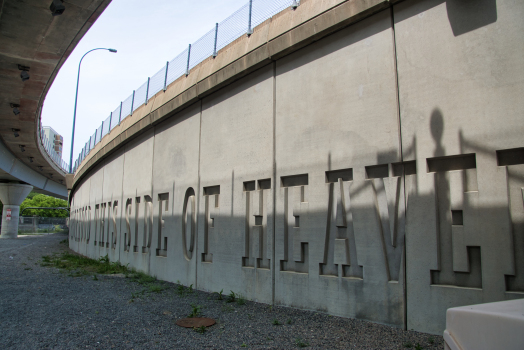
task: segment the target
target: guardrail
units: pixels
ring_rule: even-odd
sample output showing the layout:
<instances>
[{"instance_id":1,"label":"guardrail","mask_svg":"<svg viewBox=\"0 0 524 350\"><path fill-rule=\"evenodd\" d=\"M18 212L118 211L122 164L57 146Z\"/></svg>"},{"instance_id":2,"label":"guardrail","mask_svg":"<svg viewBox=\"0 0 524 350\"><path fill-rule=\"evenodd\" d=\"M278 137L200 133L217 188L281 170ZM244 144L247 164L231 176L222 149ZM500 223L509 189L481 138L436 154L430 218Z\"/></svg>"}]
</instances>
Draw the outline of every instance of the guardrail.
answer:
<instances>
[{"instance_id":1,"label":"guardrail","mask_svg":"<svg viewBox=\"0 0 524 350\"><path fill-rule=\"evenodd\" d=\"M216 57L218 51L243 35L249 35L253 33L253 28L285 9L290 7L294 8L298 7L300 1L294 0L250 0L247 3L223 21L215 24L214 28L205 34L193 44L189 44L188 48L166 64L163 68L151 77L137 89L112 112L102 123L85 144L75 162L73 169L73 174L82 161L102 138L107 134L124 119L132 114L137 109L148 102L150 98L162 90L166 90L167 86L183 75L189 75L191 69L209 57Z\"/></svg>"}]
</instances>

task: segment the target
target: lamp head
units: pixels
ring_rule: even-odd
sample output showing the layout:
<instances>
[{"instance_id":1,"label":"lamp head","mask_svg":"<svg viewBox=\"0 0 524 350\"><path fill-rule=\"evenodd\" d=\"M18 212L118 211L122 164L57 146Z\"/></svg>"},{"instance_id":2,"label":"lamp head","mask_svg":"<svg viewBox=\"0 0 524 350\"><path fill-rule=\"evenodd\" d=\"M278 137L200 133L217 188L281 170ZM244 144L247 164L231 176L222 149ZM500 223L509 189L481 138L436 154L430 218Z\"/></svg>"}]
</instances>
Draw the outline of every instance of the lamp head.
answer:
<instances>
[{"instance_id":1,"label":"lamp head","mask_svg":"<svg viewBox=\"0 0 524 350\"><path fill-rule=\"evenodd\" d=\"M108 50L113 53L117 53L117 50L112 48L109 48Z\"/></svg>"}]
</instances>

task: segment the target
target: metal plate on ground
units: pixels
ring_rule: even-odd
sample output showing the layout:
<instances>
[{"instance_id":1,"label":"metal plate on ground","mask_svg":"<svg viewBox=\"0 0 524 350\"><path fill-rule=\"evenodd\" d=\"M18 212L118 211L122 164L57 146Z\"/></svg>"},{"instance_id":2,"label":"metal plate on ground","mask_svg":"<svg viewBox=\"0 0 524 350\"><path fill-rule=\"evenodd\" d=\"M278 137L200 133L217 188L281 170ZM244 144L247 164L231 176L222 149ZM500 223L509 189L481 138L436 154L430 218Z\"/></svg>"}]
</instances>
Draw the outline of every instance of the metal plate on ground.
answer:
<instances>
[{"instance_id":1,"label":"metal plate on ground","mask_svg":"<svg viewBox=\"0 0 524 350\"><path fill-rule=\"evenodd\" d=\"M198 328L202 326L208 327L215 324L216 322L214 319L202 317L196 317L194 318L186 318L178 320L176 323L179 326L187 328L194 328L194 327Z\"/></svg>"}]
</instances>

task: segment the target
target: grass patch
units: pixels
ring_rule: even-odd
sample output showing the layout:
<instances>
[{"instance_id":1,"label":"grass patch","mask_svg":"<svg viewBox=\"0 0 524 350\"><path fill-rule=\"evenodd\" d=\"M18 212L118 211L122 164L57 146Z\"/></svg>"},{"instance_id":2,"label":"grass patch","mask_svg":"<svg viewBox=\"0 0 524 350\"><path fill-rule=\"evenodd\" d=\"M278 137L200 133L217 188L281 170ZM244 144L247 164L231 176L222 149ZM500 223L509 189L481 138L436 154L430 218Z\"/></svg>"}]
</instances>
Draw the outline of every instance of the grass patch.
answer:
<instances>
[{"instance_id":1,"label":"grass patch","mask_svg":"<svg viewBox=\"0 0 524 350\"><path fill-rule=\"evenodd\" d=\"M188 287L187 288L183 285L177 279L177 283L178 285L176 289L176 292L179 296L184 297L194 293L193 284L192 284Z\"/></svg>"},{"instance_id":2,"label":"grass patch","mask_svg":"<svg viewBox=\"0 0 524 350\"><path fill-rule=\"evenodd\" d=\"M157 281L157 279L142 272L136 271L129 271L125 272L124 272L129 279L133 282L135 282L141 285L148 285Z\"/></svg>"},{"instance_id":3,"label":"grass patch","mask_svg":"<svg viewBox=\"0 0 524 350\"><path fill-rule=\"evenodd\" d=\"M277 320L279 319L274 319L272 322L273 325L278 325L276 326L281 325L283 324Z\"/></svg>"},{"instance_id":4,"label":"grass patch","mask_svg":"<svg viewBox=\"0 0 524 350\"><path fill-rule=\"evenodd\" d=\"M298 337L295 341L296 346L300 348L308 347L309 345L309 343L304 341L299 338Z\"/></svg>"},{"instance_id":5,"label":"grass patch","mask_svg":"<svg viewBox=\"0 0 524 350\"><path fill-rule=\"evenodd\" d=\"M54 267L63 270L71 271L73 276L82 276L88 274L104 274L129 273L129 269L118 262L110 262L107 255L97 260L92 259L78 255L65 252L64 253L52 255L43 256L39 265L49 267Z\"/></svg>"},{"instance_id":6,"label":"grass patch","mask_svg":"<svg viewBox=\"0 0 524 350\"><path fill-rule=\"evenodd\" d=\"M152 293L160 293L166 289L168 287L157 284L153 284L149 286L149 292Z\"/></svg>"}]
</instances>

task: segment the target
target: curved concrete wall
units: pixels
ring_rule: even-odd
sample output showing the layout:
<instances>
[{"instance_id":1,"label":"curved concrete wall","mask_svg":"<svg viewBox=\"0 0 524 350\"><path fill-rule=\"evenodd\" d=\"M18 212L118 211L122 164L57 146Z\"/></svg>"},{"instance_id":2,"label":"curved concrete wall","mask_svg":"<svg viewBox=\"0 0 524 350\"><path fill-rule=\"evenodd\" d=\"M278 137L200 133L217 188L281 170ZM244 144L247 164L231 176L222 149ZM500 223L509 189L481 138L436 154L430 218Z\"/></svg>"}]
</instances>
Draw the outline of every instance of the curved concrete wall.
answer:
<instances>
[{"instance_id":1,"label":"curved concrete wall","mask_svg":"<svg viewBox=\"0 0 524 350\"><path fill-rule=\"evenodd\" d=\"M168 281L177 281L207 291L233 290L251 300L317 310L348 317L355 317L437 334L445 329L445 312L448 307L524 297L524 145L522 133L524 78L523 2L514 0L482 0L473 9L456 0L403 1L267 64L219 90L190 102L155 124L137 124L141 131L83 168L72 193L71 248L94 259L104 255Z\"/></svg>"}]
</instances>

